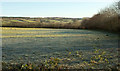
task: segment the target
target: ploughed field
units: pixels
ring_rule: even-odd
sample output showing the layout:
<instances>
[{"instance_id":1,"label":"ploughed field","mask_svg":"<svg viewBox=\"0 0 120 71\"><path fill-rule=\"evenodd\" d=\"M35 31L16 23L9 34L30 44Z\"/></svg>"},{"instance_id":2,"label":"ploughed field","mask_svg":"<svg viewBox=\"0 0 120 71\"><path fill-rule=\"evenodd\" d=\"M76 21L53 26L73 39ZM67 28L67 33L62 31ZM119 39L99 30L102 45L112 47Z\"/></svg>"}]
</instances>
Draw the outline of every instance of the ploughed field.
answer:
<instances>
[{"instance_id":1,"label":"ploughed field","mask_svg":"<svg viewBox=\"0 0 120 71\"><path fill-rule=\"evenodd\" d=\"M2 62L8 64L18 64L20 63L25 64L30 63L38 65L41 63L45 64L48 68L52 68L49 62L50 62L50 59L57 59L60 61L55 63L60 66L70 68L104 68L115 67L120 64L118 64L118 60L119 56L118 57L119 45L118 47L120 37L116 34L112 34L112 33L98 31L86 30L66 29L62 29L36 28L16 28L6 27L2 27Z\"/></svg>"}]
</instances>

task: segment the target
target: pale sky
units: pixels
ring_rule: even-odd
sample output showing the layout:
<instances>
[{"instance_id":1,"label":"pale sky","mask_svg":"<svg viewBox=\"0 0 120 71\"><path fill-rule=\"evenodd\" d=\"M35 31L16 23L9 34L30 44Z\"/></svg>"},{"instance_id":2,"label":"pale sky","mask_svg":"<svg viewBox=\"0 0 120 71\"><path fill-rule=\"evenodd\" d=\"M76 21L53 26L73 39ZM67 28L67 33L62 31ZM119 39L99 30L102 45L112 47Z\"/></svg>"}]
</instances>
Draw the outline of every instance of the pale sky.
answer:
<instances>
[{"instance_id":1,"label":"pale sky","mask_svg":"<svg viewBox=\"0 0 120 71\"><path fill-rule=\"evenodd\" d=\"M36 17L68 17L75 18L90 17L97 13L100 9L104 8L110 5L114 2L116 1L112 0L99 0L101 1L95 0L1 0L1 4L0 8L1 12L0 15L3 16L15 16Z\"/></svg>"},{"instance_id":2,"label":"pale sky","mask_svg":"<svg viewBox=\"0 0 120 71\"><path fill-rule=\"evenodd\" d=\"M114 2L118 0L116 0L0 0L2 2Z\"/></svg>"}]
</instances>

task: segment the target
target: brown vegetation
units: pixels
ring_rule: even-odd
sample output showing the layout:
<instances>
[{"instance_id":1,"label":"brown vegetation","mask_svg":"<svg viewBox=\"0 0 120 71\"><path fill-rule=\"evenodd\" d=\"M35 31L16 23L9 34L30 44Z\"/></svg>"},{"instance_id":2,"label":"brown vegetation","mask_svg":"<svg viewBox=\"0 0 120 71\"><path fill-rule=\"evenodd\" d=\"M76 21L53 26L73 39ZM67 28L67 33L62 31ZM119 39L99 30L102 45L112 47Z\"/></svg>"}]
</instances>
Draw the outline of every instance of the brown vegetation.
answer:
<instances>
[{"instance_id":1,"label":"brown vegetation","mask_svg":"<svg viewBox=\"0 0 120 71\"><path fill-rule=\"evenodd\" d=\"M109 31L118 32L120 31L120 8L117 8L120 6L118 6L120 2L116 2L118 3L115 3L107 8L106 8L102 10L97 14L93 16L93 17L88 19L88 18L83 19L82 24L81 26L86 28L89 29L97 29Z\"/></svg>"}]
</instances>

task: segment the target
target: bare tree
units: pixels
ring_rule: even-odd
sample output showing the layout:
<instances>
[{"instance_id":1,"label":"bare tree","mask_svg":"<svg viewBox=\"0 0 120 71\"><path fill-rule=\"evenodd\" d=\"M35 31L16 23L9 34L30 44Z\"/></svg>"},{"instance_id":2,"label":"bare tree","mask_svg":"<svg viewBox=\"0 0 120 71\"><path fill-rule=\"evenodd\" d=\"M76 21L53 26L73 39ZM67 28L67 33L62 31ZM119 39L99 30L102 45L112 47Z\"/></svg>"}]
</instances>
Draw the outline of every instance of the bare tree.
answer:
<instances>
[{"instance_id":1,"label":"bare tree","mask_svg":"<svg viewBox=\"0 0 120 71\"><path fill-rule=\"evenodd\" d=\"M120 31L119 27L120 29L120 1L116 2L111 5L110 6L100 10L98 13L99 14L94 15L93 17L88 20L83 21L85 20L83 20L82 25L84 25L84 27L87 27L89 29L100 29L110 31L115 31L119 32Z\"/></svg>"}]
</instances>

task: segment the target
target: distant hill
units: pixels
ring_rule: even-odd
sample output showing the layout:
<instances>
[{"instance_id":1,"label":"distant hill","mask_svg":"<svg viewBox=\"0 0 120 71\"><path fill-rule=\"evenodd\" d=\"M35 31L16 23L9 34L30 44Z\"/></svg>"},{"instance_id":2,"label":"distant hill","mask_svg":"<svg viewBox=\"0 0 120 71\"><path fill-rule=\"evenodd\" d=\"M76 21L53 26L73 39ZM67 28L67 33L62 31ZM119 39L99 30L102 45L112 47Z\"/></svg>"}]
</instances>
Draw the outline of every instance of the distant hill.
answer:
<instances>
[{"instance_id":1,"label":"distant hill","mask_svg":"<svg viewBox=\"0 0 120 71\"><path fill-rule=\"evenodd\" d=\"M83 18L69 18L55 17L51 17L41 18L35 17L37 18L25 17L2 17L2 27L19 27L34 28L76 28L77 29L82 27L80 27L82 19Z\"/></svg>"}]
</instances>

